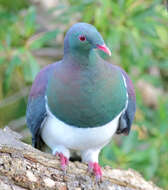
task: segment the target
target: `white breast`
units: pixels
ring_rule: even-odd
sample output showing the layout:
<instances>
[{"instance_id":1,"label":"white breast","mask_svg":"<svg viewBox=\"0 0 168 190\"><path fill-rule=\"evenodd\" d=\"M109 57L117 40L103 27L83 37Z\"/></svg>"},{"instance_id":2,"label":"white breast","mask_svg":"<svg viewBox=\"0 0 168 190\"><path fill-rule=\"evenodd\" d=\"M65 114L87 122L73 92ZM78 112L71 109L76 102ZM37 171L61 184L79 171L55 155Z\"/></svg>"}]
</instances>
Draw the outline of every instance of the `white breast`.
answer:
<instances>
[{"instance_id":1,"label":"white breast","mask_svg":"<svg viewBox=\"0 0 168 190\"><path fill-rule=\"evenodd\" d=\"M103 126L92 128L80 128L73 126L71 126L61 121L53 115L47 107L48 116L42 128L41 135L44 142L53 150L59 145L61 145L67 148L67 149L71 149L79 151L81 151L89 149L101 148L108 143L115 132L116 132L118 125L119 118L122 113L122 112L114 119L110 122Z\"/></svg>"}]
</instances>

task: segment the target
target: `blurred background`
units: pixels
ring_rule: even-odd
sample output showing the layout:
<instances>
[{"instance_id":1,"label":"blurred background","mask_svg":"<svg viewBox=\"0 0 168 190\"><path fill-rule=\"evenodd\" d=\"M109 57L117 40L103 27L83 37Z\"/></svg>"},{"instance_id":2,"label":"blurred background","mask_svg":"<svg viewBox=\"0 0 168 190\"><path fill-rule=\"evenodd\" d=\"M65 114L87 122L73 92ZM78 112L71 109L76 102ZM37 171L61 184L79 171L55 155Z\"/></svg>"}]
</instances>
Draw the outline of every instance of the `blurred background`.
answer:
<instances>
[{"instance_id":1,"label":"blurred background","mask_svg":"<svg viewBox=\"0 0 168 190\"><path fill-rule=\"evenodd\" d=\"M78 21L87 22L95 25L102 35L112 52L112 56L108 59L121 66L127 71L133 81L136 90L137 104L136 118L133 125L133 129L128 137L118 136L101 152L100 159L101 165L109 165L115 168L132 168L140 172L147 180L151 180L164 189L168 189L168 13L166 9L166 2L159 0L77 0L46 0L0 0L0 127L3 128L7 125L12 129L22 134L25 142L31 143L31 139L30 134L25 124L25 113L27 101L27 97L32 83L36 75L42 67L60 59L63 54L63 41L65 33L70 26Z\"/></svg>"}]
</instances>

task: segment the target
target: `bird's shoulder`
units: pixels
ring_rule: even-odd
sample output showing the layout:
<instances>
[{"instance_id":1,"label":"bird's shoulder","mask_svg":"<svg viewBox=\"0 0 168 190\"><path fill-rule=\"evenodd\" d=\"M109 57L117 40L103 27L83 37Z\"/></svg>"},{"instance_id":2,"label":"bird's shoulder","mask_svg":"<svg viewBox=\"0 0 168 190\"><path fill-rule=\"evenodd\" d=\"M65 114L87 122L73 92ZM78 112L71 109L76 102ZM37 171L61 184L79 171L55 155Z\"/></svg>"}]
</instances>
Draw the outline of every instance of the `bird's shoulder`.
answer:
<instances>
[{"instance_id":1,"label":"bird's shoulder","mask_svg":"<svg viewBox=\"0 0 168 190\"><path fill-rule=\"evenodd\" d=\"M46 66L42 69L40 71L37 75L33 83L29 96L29 98L34 98L38 96L39 95L44 95L45 93L46 87L48 83L48 80L51 75L51 74L56 66L57 66L57 63L58 65L61 61L57 62L56 62L52 64Z\"/></svg>"},{"instance_id":2,"label":"bird's shoulder","mask_svg":"<svg viewBox=\"0 0 168 190\"><path fill-rule=\"evenodd\" d=\"M135 92L133 83L131 79L125 70L121 67L113 63L106 62L109 66L112 71L113 69L113 72L117 72L120 76L122 76L123 79L125 83L127 90L128 93L130 97L134 100L135 100Z\"/></svg>"}]
</instances>

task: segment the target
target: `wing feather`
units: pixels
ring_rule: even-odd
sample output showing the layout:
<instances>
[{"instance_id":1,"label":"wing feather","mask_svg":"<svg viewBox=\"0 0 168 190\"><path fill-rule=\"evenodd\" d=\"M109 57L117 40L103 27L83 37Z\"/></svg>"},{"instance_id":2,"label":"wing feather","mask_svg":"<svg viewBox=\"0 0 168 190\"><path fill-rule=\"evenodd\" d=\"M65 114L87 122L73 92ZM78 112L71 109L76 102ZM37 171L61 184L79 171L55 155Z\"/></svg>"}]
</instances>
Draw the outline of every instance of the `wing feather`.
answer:
<instances>
[{"instance_id":1,"label":"wing feather","mask_svg":"<svg viewBox=\"0 0 168 190\"><path fill-rule=\"evenodd\" d=\"M124 111L121 116L120 115L118 130L117 128L116 134L120 134L123 133L124 135L128 135L130 131L132 123L134 119L136 108L136 100L134 88L131 80L125 71L120 68L121 71L125 80L126 84L126 86L128 94L128 101L126 105L126 107Z\"/></svg>"},{"instance_id":2,"label":"wing feather","mask_svg":"<svg viewBox=\"0 0 168 190\"><path fill-rule=\"evenodd\" d=\"M43 122L44 122L47 115L46 108L46 104L45 97L48 80L49 77L53 67L56 64L52 64L52 65L47 66L40 71L36 77L36 78L32 86L28 100L27 108L26 113L26 119L27 125L30 130L32 134L32 144L35 148L42 149L43 143L43 142L40 135L40 130Z\"/></svg>"}]
</instances>

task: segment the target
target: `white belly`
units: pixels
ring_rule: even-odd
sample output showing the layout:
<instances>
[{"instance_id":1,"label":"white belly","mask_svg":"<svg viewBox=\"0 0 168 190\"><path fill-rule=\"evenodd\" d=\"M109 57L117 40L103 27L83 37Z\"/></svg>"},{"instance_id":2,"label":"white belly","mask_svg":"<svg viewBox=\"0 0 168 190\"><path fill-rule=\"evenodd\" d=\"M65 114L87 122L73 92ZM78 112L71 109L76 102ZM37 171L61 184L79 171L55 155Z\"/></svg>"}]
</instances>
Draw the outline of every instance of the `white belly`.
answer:
<instances>
[{"instance_id":1,"label":"white belly","mask_svg":"<svg viewBox=\"0 0 168 190\"><path fill-rule=\"evenodd\" d=\"M59 145L66 147L67 149L78 150L76 151L81 151L89 149L94 149L101 148L108 143L115 132L116 132L118 125L119 118L122 112L118 115L115 119L103 126L92 128L80 128L73 126L71 126L63 122L58 119L47 109L48 113L48 115L46 120L42 128L41 135L44 142L53 150Z\"/></svg>"}]
</instances>

